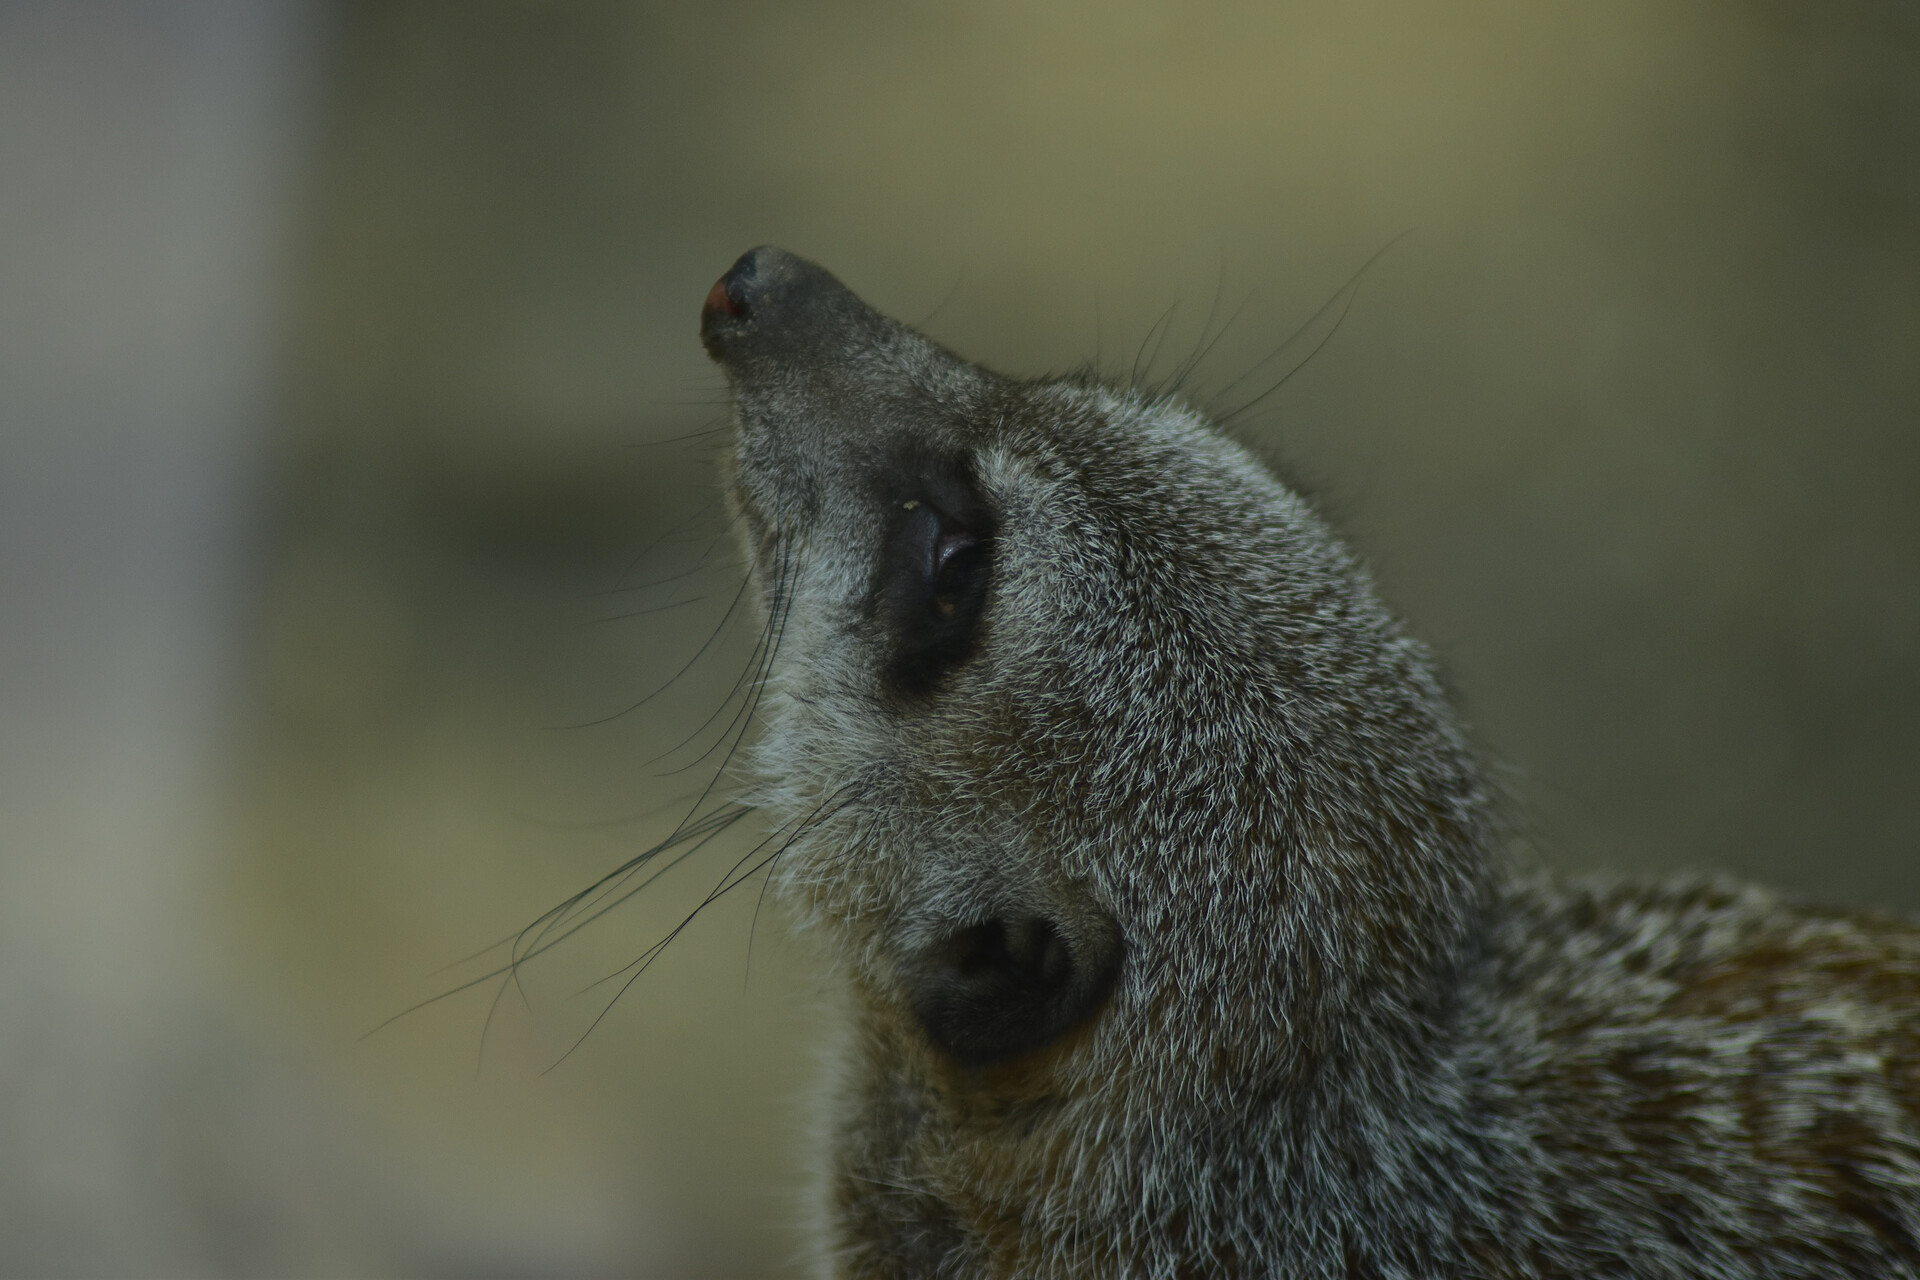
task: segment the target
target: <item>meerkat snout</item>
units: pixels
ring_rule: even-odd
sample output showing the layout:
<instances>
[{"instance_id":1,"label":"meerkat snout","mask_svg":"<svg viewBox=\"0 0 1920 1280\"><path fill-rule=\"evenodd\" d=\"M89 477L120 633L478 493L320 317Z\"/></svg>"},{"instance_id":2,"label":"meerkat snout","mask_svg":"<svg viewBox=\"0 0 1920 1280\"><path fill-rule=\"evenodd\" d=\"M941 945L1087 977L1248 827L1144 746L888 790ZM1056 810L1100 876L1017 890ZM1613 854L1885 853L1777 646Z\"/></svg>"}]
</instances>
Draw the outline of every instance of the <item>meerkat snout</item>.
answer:
<instances>
[{"instance_id":1,"label":"meerkat snout","mask_svg":"<svg viewBox=\"0 0 1920 1280\"><path fill-rule=\"evenodd\" d=\"M1908 924L1791 909L1756 891L1709 883L1562 886L1508 865L1486 785L1423 648L1405 633L1337 537L1266 466L1183 403L1081 378L1010 379L973 365L867 306L819 266L769 247L743 256L708 293L700 336L729 379L736 414L728 490L768 622L765 713L748 795L778 824L772 882L796 923L819 934L851 997L833 1112L822 1238L833 1272L850 1276L1699 1277L1920 1277L1920 931Z\"/></svg>"}]
</instances>

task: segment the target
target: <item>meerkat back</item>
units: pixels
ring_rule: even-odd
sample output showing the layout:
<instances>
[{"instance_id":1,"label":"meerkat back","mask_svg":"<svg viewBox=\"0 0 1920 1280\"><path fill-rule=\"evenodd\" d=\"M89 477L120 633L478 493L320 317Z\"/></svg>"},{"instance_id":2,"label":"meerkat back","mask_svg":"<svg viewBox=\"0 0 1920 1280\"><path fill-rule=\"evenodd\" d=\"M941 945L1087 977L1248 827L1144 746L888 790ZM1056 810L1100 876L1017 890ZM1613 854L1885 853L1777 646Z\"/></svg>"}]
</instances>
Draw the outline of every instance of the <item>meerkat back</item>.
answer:
<instances>
[{"instance_id":1,"label":"meerkat back","mask_svg":"<svg viewBox=\"0 0 1920 1280\"><path fill-rule=\"evenodd\" d=\"M1080 379L1010 380L970 364L869 308L817 265L768 247L742 256L707 297L701 336L734 390L735 446L727 485L776 645L752 784L786 840L773 881L793 920L822 937L851 996L823 1178L822 1259L829 1274L868 1277L1920 1277L1920 931L1907 924L1796 910L1736 885L1564 886L1505 870L1487 791L1423 650L1385 610L1350 553L1260 462L1186 407Z\"/></svg>"}]
</instances>

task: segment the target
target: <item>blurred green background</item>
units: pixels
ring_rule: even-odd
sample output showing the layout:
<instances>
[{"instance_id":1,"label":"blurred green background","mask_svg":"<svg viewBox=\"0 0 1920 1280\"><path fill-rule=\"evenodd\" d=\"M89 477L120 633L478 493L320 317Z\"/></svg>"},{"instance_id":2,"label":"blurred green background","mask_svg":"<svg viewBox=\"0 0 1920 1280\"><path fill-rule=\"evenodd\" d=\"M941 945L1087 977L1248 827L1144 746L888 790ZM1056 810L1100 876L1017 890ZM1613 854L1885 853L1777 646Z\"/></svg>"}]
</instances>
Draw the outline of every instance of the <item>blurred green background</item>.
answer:
<instances>
[{"instance_id":1,"label":"blurred green background","mask_svg":"<svg viewBox=\"0 0 1920 1280\"><path fill-rule=\"evenodd\" d=\"M1908 5L1822 0L1343 3L415 3L282 5L283 25L240 48L219 4L165 48L209 47L254 76L168 138L268 122L226 146L253 167L189 171L254 212L255 256L208 250L257 318L232 429L206 447L229 519L188 553L218 560L199 734L201 833L148 881L111 874L80 884L20 965L59 970L122 920L194 940L164 999L193 987L223 1027L186 1058L195 1115L227 1115L259 1078L294 1100L138 1143L157 1177L192 1184L112 1249L70 1250L57 1230L6 1260L157 1258L155 1273L770 1276L796 1273L816 1050L832 1032L833 996L748 886L711 909L596 1024L619 970L675 923L751 841L717 847L534 964L489 1019L491 983L366 1030L486 968L447 966L516 929L658 838L713 770L679 742L727 698L754 639L711 490L724 390L694 339L699 300L738 252L769 241L818 259L876 305L1002 371L1171 369L1216 334L1189 385L1198 400L1232 407L1292 375L1235 421L1355 539L1391 600L1435 646L1526 838L1555 866L1653 873L1718 869L1847 906L1920 911L1920 673L1920 19ZM41 19L38 39L121 84L149 48ZM97 1023L86 1059L140 1061L200 1022ZM52 389L7 427L19 460L76 386L22 364ZM323 1195L248 1172L325 1146ZM84 1171L48 1192L36 1166L24 1204L109 1205ZM199 276L153 285L152 334L206 321L167 302ZM127 124L48 115L83 155ZM169 1105L136 1092L111 1134L138 1132ZM146 644L123 614L63 631ZM6 323L35 335L46 311L16 292ZM1402 232L1337 315L1320 309ZM266 1234L291 1197L320 1225ZM42 580L67 583L60 540L45 539ZM76 325L119 313L111 279ZM29 744L68 703L12 727ZM13 857L24 867L56 846L35 835Z\"/></svg>"}]
</instances>

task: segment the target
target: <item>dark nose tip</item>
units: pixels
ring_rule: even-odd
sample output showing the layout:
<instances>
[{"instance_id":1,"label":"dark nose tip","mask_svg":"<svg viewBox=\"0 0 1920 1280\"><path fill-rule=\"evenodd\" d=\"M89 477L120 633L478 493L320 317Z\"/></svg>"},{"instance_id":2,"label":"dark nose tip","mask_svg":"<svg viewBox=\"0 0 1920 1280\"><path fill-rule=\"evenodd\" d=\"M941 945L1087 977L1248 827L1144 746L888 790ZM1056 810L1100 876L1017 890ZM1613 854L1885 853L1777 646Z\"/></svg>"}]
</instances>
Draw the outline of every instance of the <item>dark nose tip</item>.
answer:
<instances>
[{"instance_id":1,"label":"dark nose tip","mask_svg":"<svg viewBox=\"0 0 1920 1280\"><path fill-rule=\"evenodd\" d=\"M701 313L700 337L711 357L724 363L736 363L754 356L806 349L875 317L828 272L805 259L771 246L760 246L741 256L715 283L707 295Z\"/></svg>"},{"instance_id":2,"label":"dark nose tip","mask_svg":"<svg viewBox=\"0 0 1920 1280\"><path fill-rule=\"evenodd\" d=\"M724 351L737 347L748 332L764 330L772 312L779 311L781 296L792 293L797 267L812 265L772 246L761 246L745 253L714 283L705 300L701 315L701 339L712 357L722 360Z\"/></svg>"},{"instance_id":3,"label":"dark nose tip","mask_svg":"<svg viewBox=\"0 0 1920 1280\"><path fill-rule=\"evenodd\" d=\"M702 312L703 331L710 324L728 319L742 319L750 313L748 301L756 276L756 256L766 250L757 248L741 256L713 285L706 298Z\"/></svg>"}]
</instances>

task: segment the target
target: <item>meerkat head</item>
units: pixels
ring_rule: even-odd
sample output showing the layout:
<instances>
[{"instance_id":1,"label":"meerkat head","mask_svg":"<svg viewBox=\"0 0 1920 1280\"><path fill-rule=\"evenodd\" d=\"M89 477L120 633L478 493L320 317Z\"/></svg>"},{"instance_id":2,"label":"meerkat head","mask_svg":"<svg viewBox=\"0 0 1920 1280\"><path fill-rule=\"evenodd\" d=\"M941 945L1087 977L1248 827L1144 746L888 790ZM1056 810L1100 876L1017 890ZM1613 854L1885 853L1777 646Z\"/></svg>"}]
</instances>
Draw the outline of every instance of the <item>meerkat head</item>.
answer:
<instances>
[{"instance_id":1,"label":"meerkat head","mask_svg":"<svg viewBox=\"0 0 1920 1280\"><path fill-rule=\"evenodd\" d=\"M1040 1068L1071 1082L1132 1080L1163 1094L1218 1096L1343 1065L1365 1070L1378 1038L1426 1025L1465 944L1485 856L1484 796L1422 652L1385 613L1356 564L1305 505L1248 452L1184 406L1080 378L1016 380L978 368L867 306L818 265L765 247L746 254L715 284L702 313L702 341L730 379L737 414L730 491L774 638L757 798L788 824L775 885L843 960L869 1030L910 1060L963 1081Z\"/></svg>"}]
</instances>

